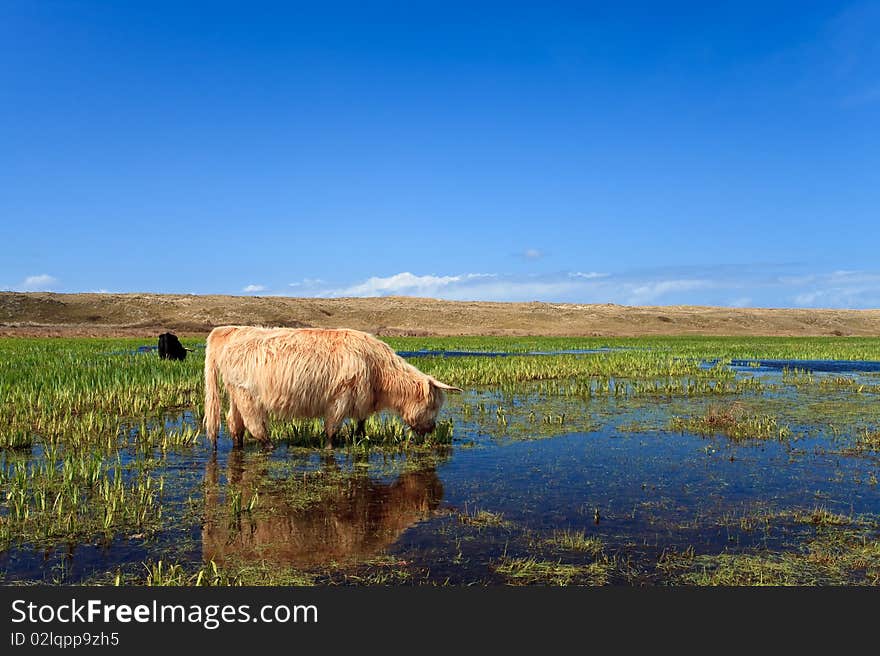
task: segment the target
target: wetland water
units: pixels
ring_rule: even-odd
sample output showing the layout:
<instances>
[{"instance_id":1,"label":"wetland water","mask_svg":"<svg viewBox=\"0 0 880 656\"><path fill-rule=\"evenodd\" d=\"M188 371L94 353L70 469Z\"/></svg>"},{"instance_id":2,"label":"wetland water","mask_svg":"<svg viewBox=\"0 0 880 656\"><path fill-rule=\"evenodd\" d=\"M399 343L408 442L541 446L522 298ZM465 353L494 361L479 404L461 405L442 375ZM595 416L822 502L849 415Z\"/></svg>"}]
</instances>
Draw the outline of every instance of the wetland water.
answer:
<instances>
[{"instance_id":1,"label":"wetland water","mask_svg":"<svg viewBox=\"0 0 880 656\"><path fill-rule=\"evenodd\" d=\"M211 561L250 582L278 583L455 584L635 584L763 582L876 583L880 574L880 545L878 539L880 449L874 444L880 383L866 363L733 360L723 376L726 385L745 384L735 392L682 392L678 376L662 376L654 393L620 380L605 387L601 376L578 388L568 381L472 386L462 395L449 397L441 415L454 425L452 444L396 450L341 448L332 454L282 443L268 455L250 444L242 451L232 451L224 433L216 455L202 438L171 449L123 449L116 468L127 482L144 475L161 480L161 516L145 528L107 531L61 540L8 537L0 562L4 582L141 582L158 560L192 573ZM773 433L733 438L722 423L673 428L673 417L713 418L732 404L747 417L773 417ZM29 451L4 451L1 457L6 471L36 463L44 453L36 445ZM198 417L187 411L164 416L164 430L197 429ZM836 550L858 550L854 557L831 565L815 555ZM588 358L609 349L577 349L565 354Z\"/></svg>"},{"instance_id":2,"label":"wetland water","mask_svg":"<svg viewBox=\"0 0 880 656\"><path fill-rule=\"evenodd\" d=\"M738 359L732 359L729 366L737 369L748 368L776 371L800 369L805 371L829 373L827 372L848 373L861 372L880 373L880 362L872 361L817 360L769 359L746 360Z\"/></svg>"},{"instance_id":3,"label":"wetland water","mask_svg":"<svg viewBox=\"0 0 880 656\"><path fill-rule=\"evenodd\" d=\"M473 351L451 350L433 350L397 351L398 355L408 359L422 357L456 358L461 357L471 358L478 357L497 357L530 356L571 355L597 353L606 353L622 349L602 348L594 349L569 349L519 352L513 351Z\"/></svg>"}]
</instances>

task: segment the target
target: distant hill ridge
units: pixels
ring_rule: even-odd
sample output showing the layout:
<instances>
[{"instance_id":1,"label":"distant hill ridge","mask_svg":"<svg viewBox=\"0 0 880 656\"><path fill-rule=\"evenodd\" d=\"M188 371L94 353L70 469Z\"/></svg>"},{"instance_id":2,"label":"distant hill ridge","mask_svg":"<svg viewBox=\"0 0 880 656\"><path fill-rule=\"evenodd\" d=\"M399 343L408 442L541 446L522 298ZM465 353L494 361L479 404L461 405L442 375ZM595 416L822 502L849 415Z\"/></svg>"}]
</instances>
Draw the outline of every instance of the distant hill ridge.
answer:
<instances>
[{"instance_id":1,"label":"distant hill ridge","mask_svg":"<svg viewBox=\"0 0 880 656\"><path fill-rule=\"evenodd\" d=\"M78 294L0 292L0 335L93 336L153 336L168 329L183 334L205 334L215 325L236 324L305 327L349 327L383 335L504 335L617 336L662 335L768 335L819 336L880 335L880 310L763 309L691 306L626 306L607 304L520 303L452 301L407 297L347 298L313 298L129 293L125 294L82 293Z\"/></svg>"}]
</instances>

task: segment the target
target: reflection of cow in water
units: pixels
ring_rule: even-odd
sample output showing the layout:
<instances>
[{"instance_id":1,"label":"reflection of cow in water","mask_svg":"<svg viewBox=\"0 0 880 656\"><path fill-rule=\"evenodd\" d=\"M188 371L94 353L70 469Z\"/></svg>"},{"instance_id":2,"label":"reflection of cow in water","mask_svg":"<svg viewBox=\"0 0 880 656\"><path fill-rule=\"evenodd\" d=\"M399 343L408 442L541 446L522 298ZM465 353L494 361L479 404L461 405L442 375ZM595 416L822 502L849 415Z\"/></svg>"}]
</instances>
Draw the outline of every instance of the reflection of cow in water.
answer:
<instances>
[{"instance_id":1,"label":"reflection of cow in water","mask_svg":"<svg viewBox=\"0 0 880 656\"><path fill-rule=\"evenodd\" d=\"M219 494L219 469L215 458L209 461L206 471L206 519L202 534L203 558L222 562L230 558L265 561L304 569L323 565L333 561L339 563L369 558L379 554L396 541L407 528L430 516L436 511L443 494L442 483L433 468L404 472L392 483L378 482L362 474L341 474L332 456L325 458L325 468L335 469L343 478L339 485L324 489L319 498L305 504L284 493L284 483L278 484L265 478L265 467L246 468L242 451L233 450L228 457L226 497L240 492L243 506L247 506L255 490L259 489L259 508L253 513L240 513L233 522Z\"/></svg>"}]
</instances>

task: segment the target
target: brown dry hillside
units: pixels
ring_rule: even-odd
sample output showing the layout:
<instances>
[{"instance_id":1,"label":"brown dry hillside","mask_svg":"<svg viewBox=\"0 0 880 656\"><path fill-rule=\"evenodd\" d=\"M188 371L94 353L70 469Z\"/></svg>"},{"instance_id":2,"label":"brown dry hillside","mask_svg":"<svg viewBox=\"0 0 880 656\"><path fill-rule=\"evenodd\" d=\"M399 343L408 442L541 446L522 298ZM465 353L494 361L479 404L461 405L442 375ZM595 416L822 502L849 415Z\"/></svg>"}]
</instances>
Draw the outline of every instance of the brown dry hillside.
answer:
<instances>
[{"instance_id":1,"label":"brown dry hillside","mask_svg":"<svg viewBox=\"0 0 880 656\"><path fill-rule=\"evenodd\" d=\"M585 305L534 302L526 303L463 302L403 297L314 299L310 298L139 294L68 294L0 292L0 336L153 336L168 329L183 334L205 334L215 325L238 324L307 327L350 327L384 335L563 335L578 336L701 335L880 335L880 310L747 309L691 306L630 307L609 304Z\"/></svg>"}]
</instances>

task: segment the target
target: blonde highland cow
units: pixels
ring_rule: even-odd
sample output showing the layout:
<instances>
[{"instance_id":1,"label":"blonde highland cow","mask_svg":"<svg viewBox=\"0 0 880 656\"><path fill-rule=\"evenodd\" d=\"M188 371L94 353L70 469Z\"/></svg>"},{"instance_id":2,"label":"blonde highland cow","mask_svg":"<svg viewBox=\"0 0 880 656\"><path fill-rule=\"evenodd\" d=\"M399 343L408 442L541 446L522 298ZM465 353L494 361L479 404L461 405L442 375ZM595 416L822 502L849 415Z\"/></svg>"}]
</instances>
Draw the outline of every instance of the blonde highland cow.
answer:
<instances>
[{"instance_id":1,"label":"blonde highland cow","mask_svg":"<svg viewBox=\"0 0 880 656\"><path fill-rule=\"evenodd\" d=\"M422 373L399 356L385 343L366 333L345 329L302 329L223 326L214 329L208 337L205 361L205 423L207 433L215 448L220 425L221 402L218 375L222 378L228 397L227 429L236 446L242 446L245 428L265 446L271 446L266 425L269 414L287 418L323 418L328 448L332 448L333 437L346 417L358 420L357 432L363 435L365 418L385 409L396 412L420 437L434 430L437 415L444 401L444 391L461 391Z\"/></svg>"}]
</instances>

